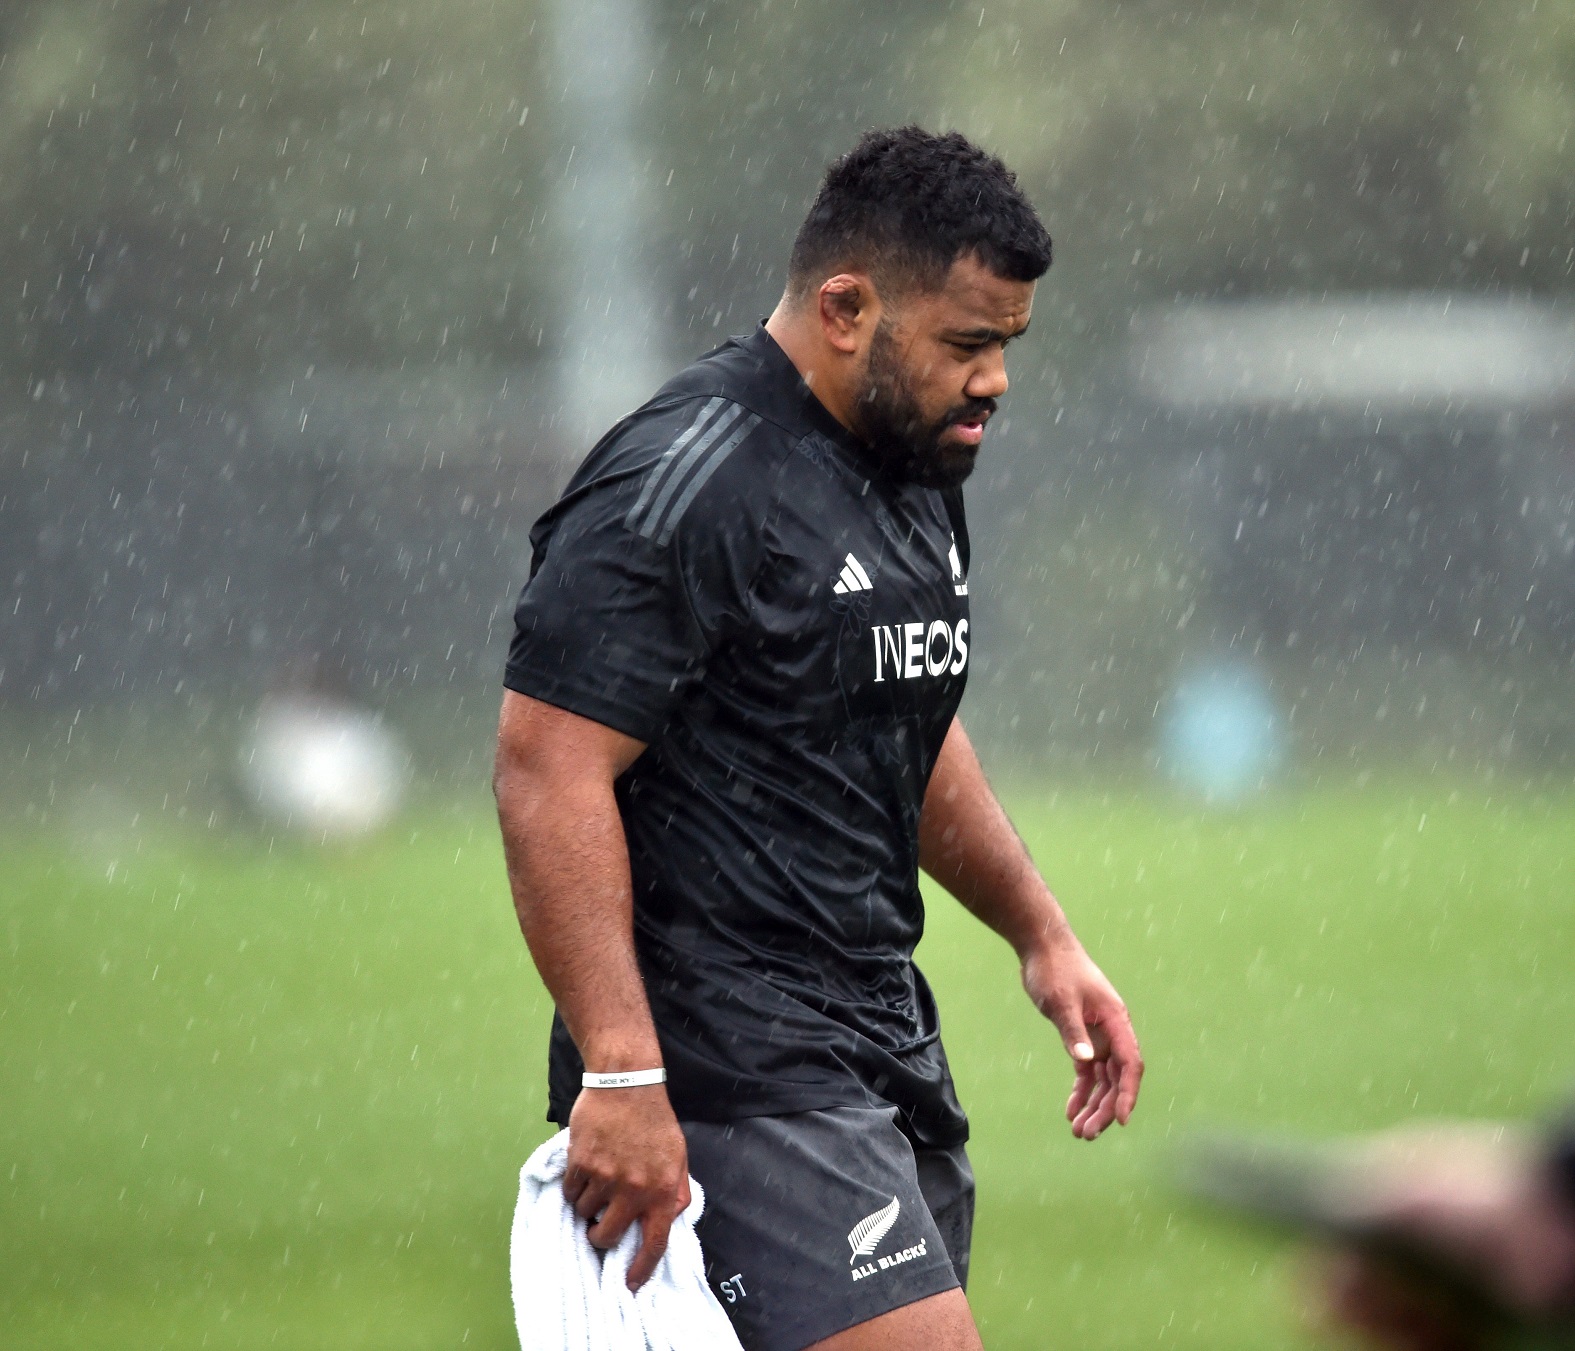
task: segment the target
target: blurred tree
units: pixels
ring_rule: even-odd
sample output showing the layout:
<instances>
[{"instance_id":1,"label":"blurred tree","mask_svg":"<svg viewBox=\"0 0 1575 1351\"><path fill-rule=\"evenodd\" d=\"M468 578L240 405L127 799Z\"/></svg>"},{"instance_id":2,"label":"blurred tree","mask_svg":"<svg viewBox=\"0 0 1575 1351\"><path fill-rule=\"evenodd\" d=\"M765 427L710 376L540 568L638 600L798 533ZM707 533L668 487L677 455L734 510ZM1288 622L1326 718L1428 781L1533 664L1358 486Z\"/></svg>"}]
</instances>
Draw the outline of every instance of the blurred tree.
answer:
<instances>
[{"instance_id":1,"label":"blurred tree","mask_svg":"<svg viewBox=\"0 0 1575 1351\"><path fill-rule=\"evenodd\" d=\"M7 211L29 249L10 263L31 303L21 313L35 375L145 372L176 368L243 375L282 361L384 366L476 355L516 359L542 341L545 262L535 246L543 215L540 99L536 6L529 0L484 0L456 8L414 3L371 7L349 0L195 7L161 0L31 5L28 21L11 24L9 95L1 135L9 160Z\"/></svg>"},{"instance_id":2,"label":"blurred tree","mask_svg":"<svg viewBox=\"0 0 1575 1351\"><path fill-rule=\"evenodd\" d=\"M670 268L674 323L714 331L748 322L780 283L782 253L824 162L869 124L911 119L961 126L1007 155L1044 206L1062 246L1045 298L1066 309L1066 336L1118 334L1134 302L1188 295L1439 286L1561 291L1572 275L1567 137L1575 118L1575 0L1487 8L1460 0L1335 0L1312 9L1294 0L1223 0L1184 7L1153 0L1013 0L965 13L947 0L724 6L651 0L659 61L647 129L650 182L662 192L652 254ZM198 360L250 370L279 356L372 365L473 355L511 361L550 339L554 243L543 225L563 145L546 17L533 0L482 0L463 6L323 0L195 7L169 0L23 0L1 15L0 208L15 244L2 263L22 321L8 337L36 349L41 371Z\"/></svg>"},{"instance_id":3,"label":"blurred tree","mask_svg":"<svg viewBox=\"0 0 1575 1351\"><path fill-rule=\"evenodd\" d=\"M1446 0L1338 0L1312 7L1293 0L1228 0L1181 6L1147 0L1112 5L1085 0L1009 3L990 8L992 22L944 77L943 105L1008 156L1044 204L1063 247L1048 290L1072 314L1088 317L1106 338L1118 336L1134 304L1181 297L1437 288L1558 292L1571 288L1572 197L1566 141L1575 120L1575 2L1550 0L1489 7ZM950 48L950 26L930 38L936 48Z\"/></svg>"}]
</instances>

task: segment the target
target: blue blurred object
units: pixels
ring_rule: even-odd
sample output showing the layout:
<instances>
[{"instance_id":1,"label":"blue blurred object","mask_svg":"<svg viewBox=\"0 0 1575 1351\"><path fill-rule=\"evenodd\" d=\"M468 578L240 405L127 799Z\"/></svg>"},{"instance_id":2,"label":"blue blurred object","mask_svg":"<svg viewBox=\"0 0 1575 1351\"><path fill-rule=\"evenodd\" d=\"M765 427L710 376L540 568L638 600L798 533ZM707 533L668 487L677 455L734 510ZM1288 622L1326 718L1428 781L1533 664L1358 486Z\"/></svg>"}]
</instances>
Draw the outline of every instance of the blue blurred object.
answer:
<instances>
[{"instance_id":1,"label":"blue blurred object","mask_svg":"<svg viewBox=\"0 0 1575 1351\"><path fill-rule=\"evenodd\" d=\"M1163 729L1163 764L1170 776L1212 801L1233 801L1263 786L1280 759L1282 731L1267 680L1257 669L1244 663L1224 663L1186 673L1176 688Z\"/></svg>"}]
</instances>

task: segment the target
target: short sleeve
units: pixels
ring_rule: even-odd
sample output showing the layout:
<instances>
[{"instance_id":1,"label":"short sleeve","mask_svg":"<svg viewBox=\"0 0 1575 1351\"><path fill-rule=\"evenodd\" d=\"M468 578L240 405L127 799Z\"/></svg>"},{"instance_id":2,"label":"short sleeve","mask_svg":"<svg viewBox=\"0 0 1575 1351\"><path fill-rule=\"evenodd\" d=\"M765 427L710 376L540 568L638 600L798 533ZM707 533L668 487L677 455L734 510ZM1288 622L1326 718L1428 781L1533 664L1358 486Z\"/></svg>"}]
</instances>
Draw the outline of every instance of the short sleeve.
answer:
<instances>
[{"instance_id":1,"label":"short sleeve","mask_svg":"<svg viewBox=\"0 0 1575 1351\"><path fill-rule=\"evenodd\" d=\"M749 486L760 481L736 452L760 421L736 405L713 400L626 427L612 445L599 448L535 533L534 572L520 595L504 681L508 688L601 723L645 742L657 740L675 708L704 674L708 660L748 619L750 592L761 555L761 508Z\"/></svg>"}]
</instances>

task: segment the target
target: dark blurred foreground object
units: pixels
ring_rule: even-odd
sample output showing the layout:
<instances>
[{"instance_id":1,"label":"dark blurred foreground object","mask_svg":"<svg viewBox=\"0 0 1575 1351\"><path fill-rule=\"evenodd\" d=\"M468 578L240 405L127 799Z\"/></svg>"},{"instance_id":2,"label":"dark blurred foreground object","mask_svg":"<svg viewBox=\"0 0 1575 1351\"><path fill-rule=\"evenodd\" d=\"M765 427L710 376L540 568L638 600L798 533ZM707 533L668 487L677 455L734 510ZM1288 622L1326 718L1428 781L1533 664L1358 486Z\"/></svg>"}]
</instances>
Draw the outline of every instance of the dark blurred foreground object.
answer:
<instances>
[{"instance_id":1,"label":"dark blurred foreground object","mask_svg":"<svg viewBox=\"0 0 1575 1351\"><path fill-rule=\"evenodd\" d=\"M1575 1348L1575 1128L1568 1124L1545 1135L1523 1127L1485 1123L1441 1123L1326 1144L1219 1136L1196 1140L1182 1158L1184 1188L1208 1203L1316 1237L1331 1249L1324 1294L1331 1318L1364 1334L1377 1345L1415 1351L1469 1351L1476 1348Z\"/></svg>"}]
</instances>

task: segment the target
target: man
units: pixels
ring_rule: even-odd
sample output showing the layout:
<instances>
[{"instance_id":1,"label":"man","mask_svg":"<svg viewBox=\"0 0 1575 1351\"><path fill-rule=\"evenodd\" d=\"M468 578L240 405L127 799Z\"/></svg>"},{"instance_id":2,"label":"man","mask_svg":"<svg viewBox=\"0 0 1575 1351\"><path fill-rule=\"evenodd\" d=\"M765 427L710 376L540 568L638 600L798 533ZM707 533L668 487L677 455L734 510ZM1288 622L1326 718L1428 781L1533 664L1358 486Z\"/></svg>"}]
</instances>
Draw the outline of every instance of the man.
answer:
<instances>
[{"instance_id":1,"label":"man","mask_svg":"<svg viewBox=\"0 0 1575 1351\"><path fill-rule=\"evenodd\" d=\"M968 537L960 491L1006 383L1003 349L1028 328L1035 281L1050 264L1050 238L1006 167L963 139L909 128L869 134L829 171L792 248L785 297L762 328L703 357L602 438L533 533L534 569L516 612L495 779L511 882L524 934L557 1008L550 1053L550 1116L572 1132L565 1191L600 1247L642 1223L632 1286L650 1276L694 1173L708 1196L699 1232L711 1281L750 1351L978 1348L964 1293L973 1208L966 1119L954 1095L930 991L911 960L922 929L921 866L1016 948L1028 994L1058 1028L1077 1068L1067 1116L1085 1140L1132 1113L1143 1067L1123 1003L1077 941L989 788L956 714L969 664Z\"/></svg>"}]
</instances>

